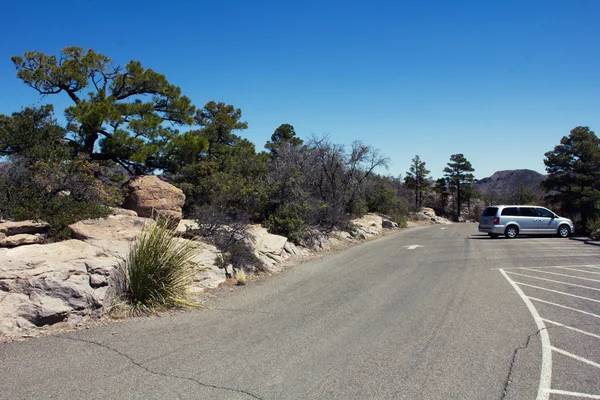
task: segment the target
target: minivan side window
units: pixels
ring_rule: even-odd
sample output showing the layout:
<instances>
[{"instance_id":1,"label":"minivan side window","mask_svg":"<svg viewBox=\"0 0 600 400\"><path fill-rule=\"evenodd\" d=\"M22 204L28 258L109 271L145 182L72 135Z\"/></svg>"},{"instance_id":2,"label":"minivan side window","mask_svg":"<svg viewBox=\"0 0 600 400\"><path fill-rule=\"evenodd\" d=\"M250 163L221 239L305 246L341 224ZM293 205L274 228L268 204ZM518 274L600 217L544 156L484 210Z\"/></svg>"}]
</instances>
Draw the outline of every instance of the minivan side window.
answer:
<instances>
[{"instance_id":1,"label":"minivan side window","mask_svg":"<svg viewBox=\"0 0 600 400\"><path fill-rule=\"evenodd\" d=\"M517 207L507 207L503 209L501 215L506 216L518 216L520 215Z\"/></svg>"},{"instance_id":2,"label":"minivan side window","mask_svg":"<svg viewBox=\"0 0 600 400\"><path fill-rule=\"evenodd\" d=\"M498 209L497 207L489 207L485 209L482 215L482 216L487 217L495 216Z\"/></svg>"},{"instance_id":3,"label":"minivan side window","mask_svg":"<svg viewBox=\"0 0 600 400\"><path fill-rule=\"evenodd\" d=\"M540 217L553 218L556 216L552 212L546 209L540 208L537 209L537 215Z\"/></svg>"},{"instance_id":4,"label":"minivan side window","mask_svg":"<svg viewBox=\"0 0 600 400\"><path fill-rule=\"evenodd\" d=\"M520 207L520 210L521 216L531 217L535 217L537 216L536 209L532 207Z\"/></svg>"}]
</instances>

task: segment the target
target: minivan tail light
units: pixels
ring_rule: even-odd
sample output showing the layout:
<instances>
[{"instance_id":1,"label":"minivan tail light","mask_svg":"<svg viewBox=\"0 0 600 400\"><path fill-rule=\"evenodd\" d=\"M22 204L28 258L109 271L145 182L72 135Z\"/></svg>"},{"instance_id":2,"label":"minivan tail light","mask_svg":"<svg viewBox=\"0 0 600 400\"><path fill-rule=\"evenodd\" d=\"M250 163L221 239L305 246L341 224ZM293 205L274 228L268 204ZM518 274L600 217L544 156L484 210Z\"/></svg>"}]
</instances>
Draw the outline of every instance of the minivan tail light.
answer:
<instances>
[{"instance_id":1,"label":"minivan tail light","mask_svg":"<svg viewBox=\"0 0 600 400\"><path fill-rule=\"evenodd\" d=\"M499 225L500 223L500 218L498 217L494 217L494 222L493 220L494 225Z\"/></svg>"}]
</instances>

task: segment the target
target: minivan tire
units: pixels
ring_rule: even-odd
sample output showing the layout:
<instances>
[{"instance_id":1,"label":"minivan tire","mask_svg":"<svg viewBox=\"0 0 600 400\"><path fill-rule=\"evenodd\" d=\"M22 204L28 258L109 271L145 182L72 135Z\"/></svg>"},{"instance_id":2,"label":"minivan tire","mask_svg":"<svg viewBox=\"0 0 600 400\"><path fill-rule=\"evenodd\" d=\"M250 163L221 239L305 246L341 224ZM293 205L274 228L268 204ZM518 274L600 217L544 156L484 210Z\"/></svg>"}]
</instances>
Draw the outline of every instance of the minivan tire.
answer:
<instances>
[{"instance_id":1,"label":"minivan tire","mask_svg":"<svg viewBox=\"0 0 600 400\"><path fill-rule=\"evenodd\" d=\"M562 238L568 238L570 235L570 228L566 225L560 225L557 231L558 236Z\"/></svg>"},{"instance_id":2,"label":"minivan tire","mask_svg":"<svg viewBox=\"0 0 600 400\"><path fill-rule=\"evenodd\" d=\"M519 231L518 227L514 225L509 225L505 230L505 236L510 239L513 239L517 237L519 233Z\"/></svg>"},{"instance_id":3,"label":"minivan tire","mask_svg":"<svg viewBox=\"0 0 600 400\"><path fill-rule=\"evenodd\" d=\"M495 233L488 233L489 237L492 239L497 239L499 235Z\"/></svg>"}]
</instances>

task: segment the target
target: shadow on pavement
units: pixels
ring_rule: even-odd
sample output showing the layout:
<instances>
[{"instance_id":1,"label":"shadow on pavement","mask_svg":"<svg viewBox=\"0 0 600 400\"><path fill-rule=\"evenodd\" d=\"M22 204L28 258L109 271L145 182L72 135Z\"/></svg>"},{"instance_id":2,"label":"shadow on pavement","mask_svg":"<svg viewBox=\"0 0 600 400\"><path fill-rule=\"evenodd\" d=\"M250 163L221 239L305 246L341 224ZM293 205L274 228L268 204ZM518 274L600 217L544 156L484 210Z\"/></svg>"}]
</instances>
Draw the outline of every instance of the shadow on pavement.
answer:
<instances>
[{"instance_id":1,"label":"shadow on pavement","mask_svg":"<svg viewBox=\"0 0 600 400\"><path fill-rule=\"evenodd\" d=\"M591 240L589 238L585 237L570 237L569 240L573 240L577 241L582 242L589 245L600 246L600 242Z\"/></svg>"}]
</instances>

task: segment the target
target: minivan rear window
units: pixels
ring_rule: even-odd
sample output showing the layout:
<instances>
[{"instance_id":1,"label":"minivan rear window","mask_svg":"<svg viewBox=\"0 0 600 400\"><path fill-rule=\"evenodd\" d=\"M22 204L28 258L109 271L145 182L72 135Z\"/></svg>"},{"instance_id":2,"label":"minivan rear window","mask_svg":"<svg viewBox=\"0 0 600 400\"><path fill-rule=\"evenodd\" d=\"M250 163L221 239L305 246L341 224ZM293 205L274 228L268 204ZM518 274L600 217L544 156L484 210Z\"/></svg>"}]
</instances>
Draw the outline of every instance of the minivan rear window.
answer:
<instances>
[{"instance_id":1,"label":"minivan rear window","mask_svg":"<svg viewBox=\"0 0 600 400\"><path fill-rule=\"evenodd\" d=\"M506 216L519 216L519 212L517 207L507 207L503 209L501 215Z\"/></svg>"},{"instance_id":2,"label":"minivan rear window","mask_svg":"<svg viewBox=\"0 0 600 400\"><path fill-rule=\"evenodd\" d=\"M489 207L485 209L482 215L482 216L486 217L495 216L497 212L498 208L496 207Z\"/></svg>"}]
</instances>

